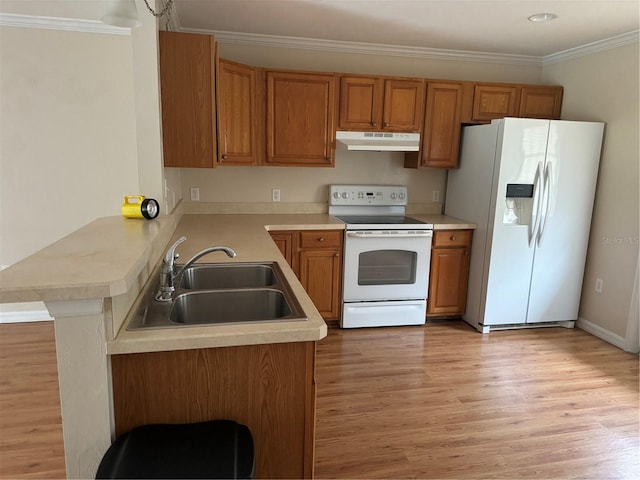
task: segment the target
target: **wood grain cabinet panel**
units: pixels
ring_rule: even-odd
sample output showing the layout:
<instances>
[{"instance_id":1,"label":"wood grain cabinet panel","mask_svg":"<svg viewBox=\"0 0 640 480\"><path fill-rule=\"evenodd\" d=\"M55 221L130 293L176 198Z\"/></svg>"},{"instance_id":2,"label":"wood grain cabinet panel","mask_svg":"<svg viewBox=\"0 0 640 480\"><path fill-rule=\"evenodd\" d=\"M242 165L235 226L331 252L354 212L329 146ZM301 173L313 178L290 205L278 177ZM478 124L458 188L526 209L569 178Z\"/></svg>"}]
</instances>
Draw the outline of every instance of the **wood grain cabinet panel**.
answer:
<instances>
[{"instance_id":1,"label":"wood grain cabinet panel","mask_svg":"<svg viewBox=\"0 0 640 480\"><path fill-rule=\"evenodd\" d=\"M267 89L267 126L267 164L287 166L334 166L335 158L334 138L335 134L336 90L336 77L332 74L323 74L276 71L266 71Z\"/></svg>"},{"instance_id":2,"label":"wood grain cabinet panel","mask_svg":"<svg viewBox=\"0 0 640 480\"><path fill-rule=\"evenodd\" d=\"M216 90L217 91L218 163L222 165L259 165L260 156L258 150L261 136L260 127L264 123L258 120L257 73L255 68L226 60L220 59L218 64Z\"/></svg>"},{"instance_id":3,"label":"wood grain cabinet panel","mask_svg":"<svg viewBox=\"0 0 640 480\"><path fill-rule=\"evenodd\" d=\"M406 132L420 132L422 128L424 107L425 85L424 80L393 77L375 77L342 75L340 81L339 110L338 126L340 130Z\"/></svg>"},{"instance_id":4,"label":"wood grain cabinet panel","mask_svg":"<svg viewBox=\"0 0 640 480\"><path fill-rule=\"evenodd\" d=\"M315 342L301 342L132 354L111 356L116 435L120 435L139 425L162 423L190 423L216 419L231 419L248 426L254 439L256 462L255 478L312 478L315 428Z\"/></svg>"},{"instance_id":5,"label":"wood grain cabinet panel","mask_svg":"<svg viewBox=\"0 0 640 480\"><path fill-rule=\"evenodd\" d=\"M505 86L481 84L476 84L474 90L473 110L472 121L489 121L493 119L508 117L514 117L518 115L519 97L519 88L516 86Z\"/></svg>"},{"instance_id":6,"label":"wood grain cabinet panel","mask_svg":"<svg viewBox=\"0 0 640 480\"><path fill-rule=\"evenodd\" d=\"M290 265L324 320L339 320L341 312L342 274L343 230L304 230L302 231L274 231L269 233L286 259L288 253L292 250L292 259ZM292 248L287 247L288 242L292 243Z\"/></svg>"},{"instance_id":7,"label":"wood grain cabinet panel","mask_svg":"<svg viewBox=\"0 0 640 480\"><path fill-rule=\"evenodd\" d=\"M215 166L217 156L215 90L215 74L216 46L213 36L183 33L159 31L159 55L164 165L170 167L211 168Z\"/></svg>"},{"instance_id":8,"label":"wood grain cabinet panel","mask_svg":"<svg viewBox=\"0 0 640 480\"><path fill-rule=\"evenodd\" d=\"M377 77L365 77L343 76L340 79L339 108L339 119L338 128L342 130L373 131L381 128L382 118L382 106L384 89L382 79Z\"/></svg>"},{"instance_id":9,"label":"wood grain cabinet panel","mask_svg":"<svg viewBox=\"0 0 640 480\"><path fill-rule=\"evenodd\" d=\"M461 118L463 102L463 83L440 83L430 82L427 86L427 94L421 152L410 152L405 154L405 167L417 168L423 167L456 168L458 164L458 159L461 128Z\"/></svg>"},{"instance_id":10,"label":"wood grain cabinet panel","mask_svg":"<svg viewBox=\"0 0 640 480\"><path fill-rule=\"evenodd\" d=\"M556 86L522 86L521 90L520 101L519 116L526 118L560 119L563 93L563 88Z\"/></svg>"},{"instance_id":11,"label":"wood grain cabinet panel","mask_svg":"<svg viewBox=\"0 0 640 480\"><path fill-rule=\"evenodd\" d=\"M278 248L289 265L292 266L293 250L293 232L277 231L270 231L270 235Z\"/></svg>"},{"instance_id":12,"label":"wood grain cabinet panel","mask_svg":"<svg viewBox=\"0 0 640 480\"><path fill-rule=\"evenodd\" d=\"M431 258L429 290L427 310L427 316L458 316L464 313L466 305L472 230L455 230L445 231L434 231Z\"/></svg>"}]
</instances>

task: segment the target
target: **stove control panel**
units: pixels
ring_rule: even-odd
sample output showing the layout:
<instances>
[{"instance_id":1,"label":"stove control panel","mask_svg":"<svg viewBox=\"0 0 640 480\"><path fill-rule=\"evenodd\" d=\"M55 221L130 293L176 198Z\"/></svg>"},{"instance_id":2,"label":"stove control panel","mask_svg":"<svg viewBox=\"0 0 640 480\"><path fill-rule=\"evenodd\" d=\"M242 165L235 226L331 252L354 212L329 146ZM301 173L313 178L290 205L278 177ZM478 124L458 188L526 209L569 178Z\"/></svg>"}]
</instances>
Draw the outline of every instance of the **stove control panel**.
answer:
<instances>
[{"instance_id":1,"label":"stove control panel","mask_svg":"<svg viewBox=\"0 0 640 480\"><path fill-rule=\"evenodd\" d=\"M397 205L402 206L407 204L407 187L395 185L330 185L329 190L329 205L338 206L355 206L360 205L383 206L392 206Z\"/></svg>"}]
</instances>

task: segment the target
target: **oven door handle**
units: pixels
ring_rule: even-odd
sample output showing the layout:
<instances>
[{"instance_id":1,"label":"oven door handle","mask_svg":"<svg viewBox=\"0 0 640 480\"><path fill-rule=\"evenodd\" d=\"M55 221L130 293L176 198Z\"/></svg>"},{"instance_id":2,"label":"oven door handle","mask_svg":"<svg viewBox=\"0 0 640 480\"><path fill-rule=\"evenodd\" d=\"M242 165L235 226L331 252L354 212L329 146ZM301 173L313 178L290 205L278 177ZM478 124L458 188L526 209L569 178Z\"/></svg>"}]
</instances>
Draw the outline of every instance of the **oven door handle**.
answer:
<instances>
[{"instance_id":1,"label":"oven door handle","mask_svg":"<svg viewBox=\"0 0 640 480\"><path fill-rule=\"evenodd\" d=\"M425 233L406 233L406 232L390 234L376 233L369 233L349 232L345 233L347 238L383 238L387 239L394 238L422 238L433 237L433 231L422 231Z\"/></svg>"}]
</instances>

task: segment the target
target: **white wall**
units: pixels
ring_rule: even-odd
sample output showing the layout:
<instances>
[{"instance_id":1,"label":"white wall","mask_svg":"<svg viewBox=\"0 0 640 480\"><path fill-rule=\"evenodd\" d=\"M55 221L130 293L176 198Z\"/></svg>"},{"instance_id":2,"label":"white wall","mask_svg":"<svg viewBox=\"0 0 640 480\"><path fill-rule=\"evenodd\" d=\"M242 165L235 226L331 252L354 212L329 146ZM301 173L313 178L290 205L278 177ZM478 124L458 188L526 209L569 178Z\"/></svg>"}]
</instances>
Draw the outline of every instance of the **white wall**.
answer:
<instances>
[{"instance_id":1,"label":"white wall","mask_svg":"<svg viewBox=\"0 0 640 480\"><path fill-rule=\"evenodd\" d=\"M0 55L2 63L0 79L0 265L12 264L101 216L119 214L123 196L138 190L138 172L136 156L136 135L131 44L130 36L73 32L2 26L0 30Z\"/></svg>"},{"instance_id":2,"label":"white wall","mask_svg":"<svg viewBox=\"0 0 640 480\"><path fill-rule=\"evenodd\" d=\"M635 44L560 62L543 67L543 78L546 82L564 84L563 118L573 120L602 121L606 123L604 139L581 303L580 318L618 339L624 339L629 321L639 245L639 103L639 47ZM596 278L604 280L603 293L596 293L594 289Z\"/></svg>"}]
</instances>

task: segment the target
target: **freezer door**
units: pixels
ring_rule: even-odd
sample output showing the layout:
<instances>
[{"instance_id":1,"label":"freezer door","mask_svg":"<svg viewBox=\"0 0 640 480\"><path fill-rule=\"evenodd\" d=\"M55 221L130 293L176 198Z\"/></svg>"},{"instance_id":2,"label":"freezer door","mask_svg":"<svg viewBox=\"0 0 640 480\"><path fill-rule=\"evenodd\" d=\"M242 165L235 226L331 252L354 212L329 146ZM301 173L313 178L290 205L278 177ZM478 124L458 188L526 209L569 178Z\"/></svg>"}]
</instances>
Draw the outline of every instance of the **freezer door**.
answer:
<instances>
[{"instance_id":1,"label":"freezer door","mask_svg":"<svg viewBox=\"0 0 640 480\"><path fill-rule=\"evenodd\" d=\"M536 246L533 265L527 323L573 320L577 319L598 169L604 124L587 122L551 121L544 176L547 193L541 206L540 228L535 239Z\"/></svg>"},{"instance_id":2,"label":"freezer door","mask_svg":"<svg viewBox=\"0 0 640 480\"><path fill-rule=\"evenodd\" d=\"M522 119L508 118L503 120L502 142L499 146L499 164L497 184L493 193L494 208L493 233L489 244L490 253L486 286L486 302L484 308L484 319L480 322L486 325L496 325L526 323L531 275L534 257L535 229L538 222L536 212L541 192L541 177L546 153L549 127L549 121L536 119ZM515 208L512 199L507 196L507 184L527 184L534 185L533 198L519 199L521 207Z\"/></svg>"}]
</instances>

